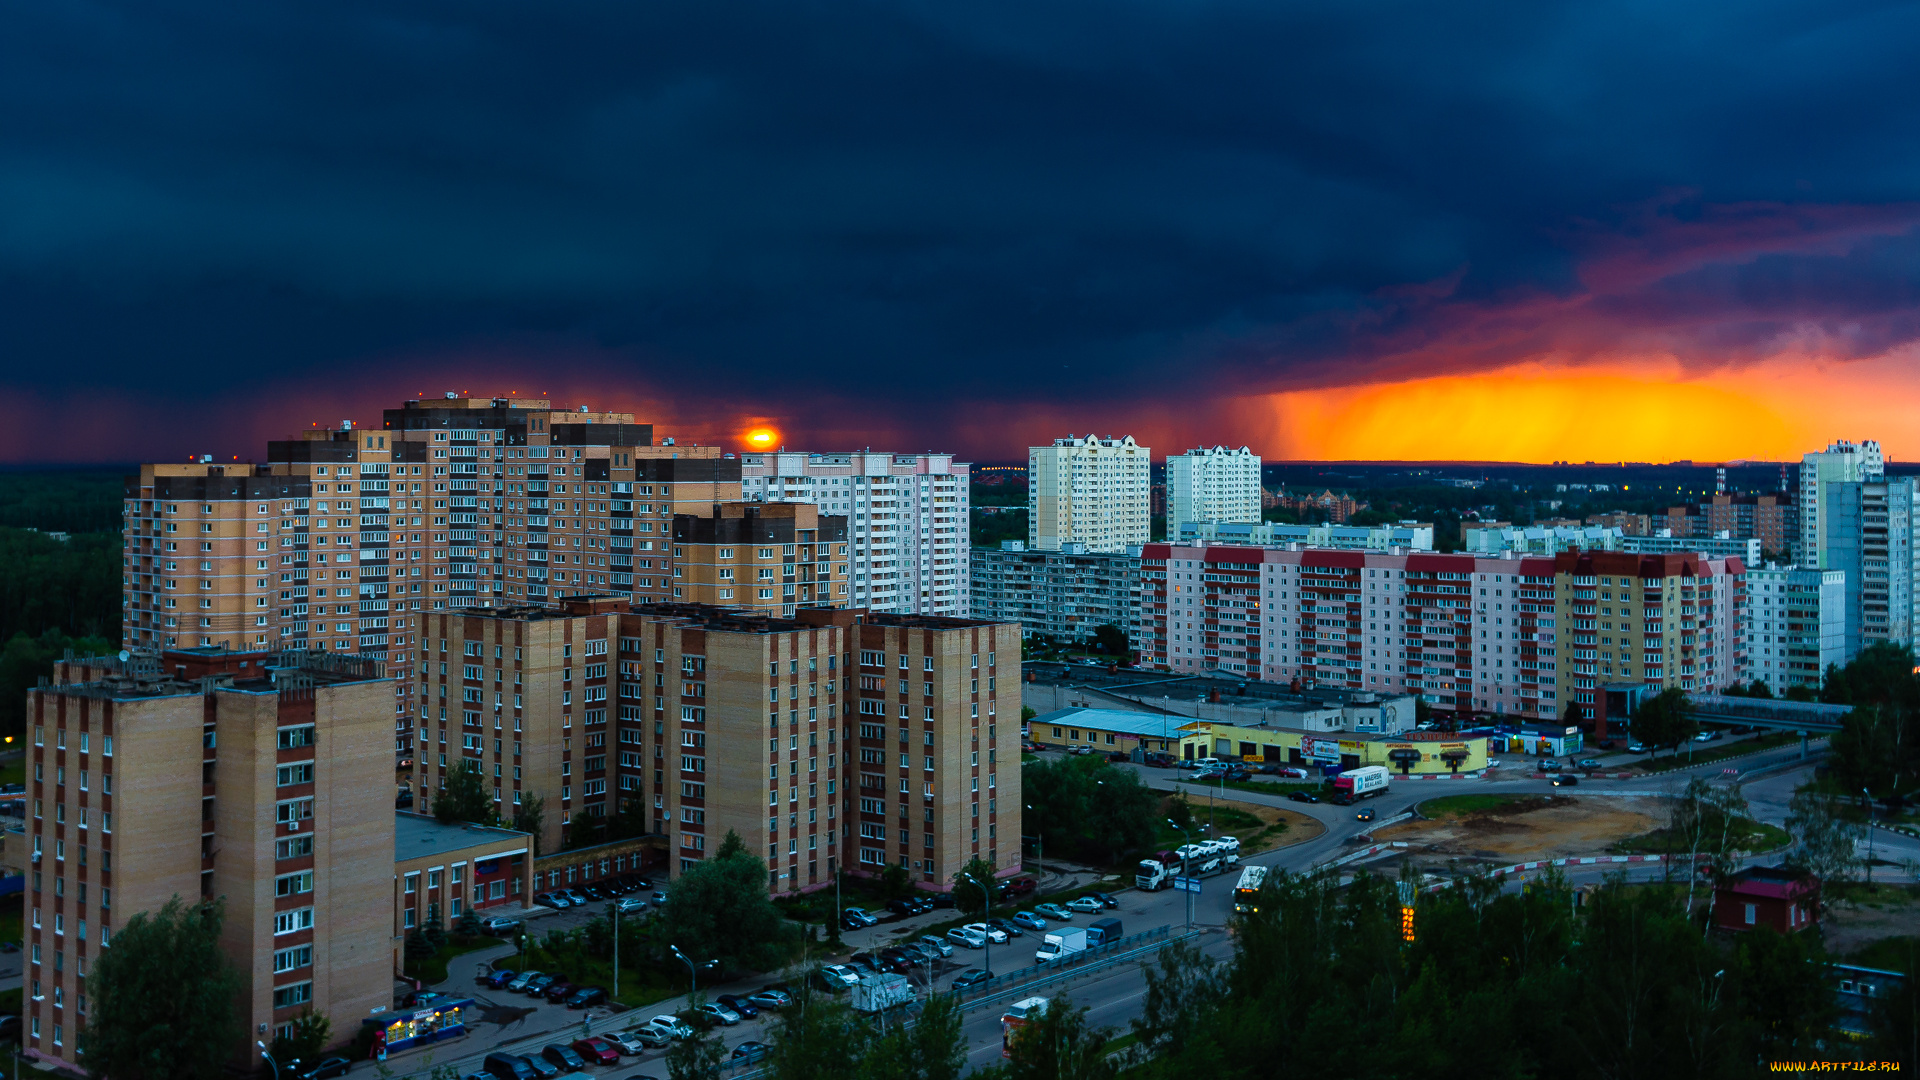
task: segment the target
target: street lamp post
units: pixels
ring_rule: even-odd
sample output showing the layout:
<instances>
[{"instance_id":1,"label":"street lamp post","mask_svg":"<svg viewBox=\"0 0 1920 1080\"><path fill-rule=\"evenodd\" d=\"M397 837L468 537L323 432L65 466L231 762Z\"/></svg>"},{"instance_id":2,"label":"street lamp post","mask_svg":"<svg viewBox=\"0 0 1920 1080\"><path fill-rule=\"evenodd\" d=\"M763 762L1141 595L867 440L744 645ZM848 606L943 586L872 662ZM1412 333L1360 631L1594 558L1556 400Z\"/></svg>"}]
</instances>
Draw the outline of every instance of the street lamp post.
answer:
<instances>
[{"instance_id":1,"label":"street lamp post","mask_svg":"<svg viewBox=\"0 0 1920 1080\"><path fill-rule=\"evenodd\" d=\"M620 919L619 902L615 901L609 905L610 914L612 918L613 930L613 996L616 1002L618 998L620 971L619 948L619 933Z\"/></svg>"},{"instance_id":2,"label":"street lamp post","mask_svg":"<svg viewBox=\"0 0 1920 1080\"><path fill-rule=\"evenodd\" d=\"M263 1058L271 1067L276 1080L279 1078L279 1066L271 1056L265 1043L256 1039L256 1045L261 1049ZM289 1066L297 1065L299 1058L289 1060ZM16 1076L17 1072L17 1056L16 1058Z\"/></svg>"},{"instance_id":3,"label":"street lamp post","mask_svg":"<svg viewBox=\"0 0 1920 1080\"><path fill-rule=\"evenodd\" d=\"M1870 889L1872 885L1872 868L1874 857L1874 851L1873 812L1870 791L1863 787L1863 795L1865 799L1865 805L1867 821L1867 832L1869 840L1869 855L1866 866L1866 882Z\"/></svg>"},{"instance_id":4,"label":"street lamp post","mask_svg":"<svg viewBox=\"0 0 1920 1080\"><path fill-rule=\"evenodd\" d=\"M692 1005L692 1000L697 994L697 971L699 967L713 967L717 962L712 960L698 966L675 946L670 944L669 948L676 957L680 959L689 967L690 975L690 997L689 1004Z\"/></svg>"},{"instance_id":5,"label":"street lamp post","mask_svg":"<svg viewBox=\"0 0 1920 1080\"><path fill-rule=\"evenodd\" d=\"M986 921L990 913L992 894L987 885L972 875L963 873L964 876L983 889L983 906L982 925L984 929L983 936L983 962L988 975L992 976L991 963L991 939L992 925Z\"/></svg>"},{"instance_id":6,"label":"street lamp post","mask_svg":"<svg viewBox=\"0 0 1920 1080\"><path fill-rule=\"evenodd\" d=\"M1186 910L1187 930L1191 933L1193 909L1192 892L1190 888L1189 864L1190 854L1181 855L1182 865L1182 890L1186 895ZM1183 834L1188 842L1183 847L1183 852L1190 852L1192 847L1190 831L1169 819L1167 823Z\"/></svg>"}]
</instances>

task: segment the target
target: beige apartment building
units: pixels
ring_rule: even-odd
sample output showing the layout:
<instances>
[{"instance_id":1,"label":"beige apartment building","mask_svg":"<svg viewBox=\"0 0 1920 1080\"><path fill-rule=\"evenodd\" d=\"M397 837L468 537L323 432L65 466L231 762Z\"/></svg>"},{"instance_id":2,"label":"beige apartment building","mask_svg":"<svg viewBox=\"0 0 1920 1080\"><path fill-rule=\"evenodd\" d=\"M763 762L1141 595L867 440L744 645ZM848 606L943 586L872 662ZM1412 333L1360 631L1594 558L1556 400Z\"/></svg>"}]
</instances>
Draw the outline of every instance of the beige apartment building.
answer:
<instances>
[{"instance_id":1,"label":"beige apartment building","mask_svg":"<svg viewBox=\"0 0 1920 1080\"><path fill-rule=\"evenodd\" d=\"M976 853L1007 873L1019 866L1017 765L1003 775L998 768L1001 679L1013 724L1007 745L1017 747L1019 625L811 608L788 617L693 604L630 605L623 597L577 597L554 608L470 609L431 617L418 692L435 714L423 728L416 777L424 811L459 759L475 760L493 785L503 818L537 795L545 808L541 853L553 854L578 814L604 819L639 799L677 870L695 863L733 830L769 860L769 890L788 893L830 883L836 867L875 870L891 862L908 867L922 884L941 888Z\"/></svg>"},{"instance_id":2,"label":"beige apartment building","mask_svg":"<svg viewBox=\"0 0 1920 1080\"><path fill-rule=\"evenodd\" d=\"M1136 444L1132 436L1105 439L1092 434L1055 440L1052 445L1029 448L1029 547L1034 550L1060 551L1063 544L1080 544L1091 553L1120 553L1149 541L1151 525L1151 448Z\"/></svg>"},{"instance_id":3,"label":"beige apartment building","mask_svg":"<svg viewBox=\"0 0 1920 1080\"><path fill-rule=\"evenodd\" d=\"M731 607L791 617L799 607L846 605L849 593L847 523L845 516L821 516L815 504L731 502L712 505L709 516L678 515L674 520L672 598L676 601Z\"/></svg>"},{"instance_id":4,"label":"beige apartment building","mask_svg":"<svg viewBox=\"0 0 1920 1080\"><path fill-rule=\"evenodd\" d=\"M389 684L376 661L352 656L189 649L121 660L106 658L58 664L54 684L29 691L28 832L31 866L26 902L24 1043L27 1054L72 1065L87 1015L86 966L130 915L161 908L172 897L225 900L223 946L247 980L241 1009L250 1037L235 1049L235 1065L258 1064L249 1048L309 1007L330 1017L336 1032L351 1034L374 1008L391 1005L391 905L393 842Z\"/></svg>"}]
</instances>

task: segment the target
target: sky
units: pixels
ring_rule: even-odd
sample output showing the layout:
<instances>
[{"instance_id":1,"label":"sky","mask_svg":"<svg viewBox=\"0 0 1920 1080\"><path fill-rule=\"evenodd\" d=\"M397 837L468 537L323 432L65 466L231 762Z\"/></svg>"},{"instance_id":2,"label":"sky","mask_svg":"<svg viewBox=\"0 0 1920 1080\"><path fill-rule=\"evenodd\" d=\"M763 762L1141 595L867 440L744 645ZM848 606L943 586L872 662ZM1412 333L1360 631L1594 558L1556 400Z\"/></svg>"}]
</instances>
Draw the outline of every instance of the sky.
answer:
<instances>
[{"instance_id":1,"label":"sky","mask_svg":"<svg viewBox=\"0 0 1920 1080\"><path fill-rule=\"evenodd\" d=\"M1920 460L1920 5L1846 2L1139 2L491 2L118 5L78 0L0 10L0 394L0 463L257 458L265 441L444 393L533 396L629 412L684 441L729 443L766 424L792 449L942 450L999 462L1065 434L1131 435L1161 451L1244 442L1270 458L1560 460L1784 459L1839 438L1879 438L1893 458Z\"/></svg>"}]
</instances>

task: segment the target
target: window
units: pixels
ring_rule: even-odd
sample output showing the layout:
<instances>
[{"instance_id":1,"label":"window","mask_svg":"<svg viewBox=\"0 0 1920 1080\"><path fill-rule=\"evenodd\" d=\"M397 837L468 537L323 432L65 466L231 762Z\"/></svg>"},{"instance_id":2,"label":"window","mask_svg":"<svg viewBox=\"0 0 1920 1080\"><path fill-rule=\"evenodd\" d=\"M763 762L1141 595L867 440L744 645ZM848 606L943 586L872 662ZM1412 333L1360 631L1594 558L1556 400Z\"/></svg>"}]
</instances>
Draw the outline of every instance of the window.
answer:
<instances>
[{"instance_id":1,"label":"window","mask_svg":"<svg viewBox=\"0 0 1920 1080\"><path fill-rule=\"evenodd\" d=\"M276 841L276 859L283 860L311 856L313 840L311 836L293 837Z\"/></svg>"},{"instance_id":2,"label":"window","mask_svg":"<svg viewBox=\"0 0 1920 1080\"><path fill-rule=\"evenodd\" d=\"M304 945L275 952L273 972L281 973L311 966L312 958L312 945Z\"/></svg>"},{"instance_id":3,"label":"window","mask_svg":"<svg viewBox=\"0 0 1920 1080\"><path fill-rule=\"evenodd\" d=\"M276 805L276 820L281 823L292 823L305 820L310 820L313 816L313 798L282 801Z\"/></svg>"},{"instance_id":4,"label":"window","mask_svg":"<svg viewBox=\"0 0 1920 1080\"><path fill-rule=\"evenodd\" d=\"M294 764L277 766L277 786L283 786L314 783L314 767L312 761Z\"/></svg>"},{"instance_id":5,"label":"window","mask_svg":"<svg viewBox=\"0 0 1920 1080\"><path fill-rule=\"evenodd\" d=\"M287 1008L308 1003L312 998L312 983L308 981L281 987L276 987L273 993L273 1008L278 1009Z\"/></svg>"},{"instance_id":6,"label":"window","mask_svg":"<svg viewBox=\"0 0 1920 1080\"><path fill-rule=\"evenodd\" d=\"M276 897L285 897L313 892L313 871L303 871L276 877Z\"/></svg>"},{"instance_id":7,"label":"window","mask_svg":"<svg viewBox=\"0 0 1920 1080\"><path fill-rule=\"evenodd\" d=\"M280 728L278 734L278 749L296 749L315 745L315 725L303 725L298 727Z\"/></svg>"},{"instance_id":8,"label":"window","mask_svg":"<svg viewBox=\"0 0 1920 1080\"><path fill-rule=\"evenodd\" d=\"M314 924L313 908L309 907L275 913L275 935L282 935L312 928Z\"/></svg>"}]
</instances>

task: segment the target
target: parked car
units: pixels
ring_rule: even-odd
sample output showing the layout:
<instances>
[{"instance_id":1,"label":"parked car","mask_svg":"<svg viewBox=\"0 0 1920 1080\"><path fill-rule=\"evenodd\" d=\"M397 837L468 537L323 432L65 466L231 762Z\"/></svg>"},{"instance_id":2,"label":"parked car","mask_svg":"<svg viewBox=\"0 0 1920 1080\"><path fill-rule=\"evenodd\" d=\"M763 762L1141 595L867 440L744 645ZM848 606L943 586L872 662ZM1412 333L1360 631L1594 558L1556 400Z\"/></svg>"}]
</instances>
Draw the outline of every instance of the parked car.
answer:
<instances>
[{"instance_id":1,"label":"parked car","mask_svg":"<svg viewBox=\"0 0 1920 1080\"><path fill-rule=\"evenodd\" d=\"M515 931L522 925L520 921L504 917L493 917L482 920L482 931L490 935L505 936Z\"/></svg>"},{"instance_id":2,"label":"parked car","mask_svg":"<svg viewBox=\"0 0 1920 1080\"><path fill-rule=\"evenodd\" d=\"M649 1042L649 1037L636 1030L610 1033L602 1037L623 1055L636 1056L642 1053L648 1048L667 1045L670 1040L658 1035L650 1036L655 1041Z\"/></svg>"},{"instance_id":3,"label":"parked car","mask_svg":"<svg viewBox=\"0 0 1920 1080\"><path fill-rule=\"evenodd\" d=\"M565 979L561 978L549 984L540 994L548 1000L557 1003L562 1002L578 988Z\"/></svg>"},{"instance_id":4,"label":"parked car","mask_svg":"<svg viewBox=\"0 0 1920 1080\"><path fill-rule=\"evenodd\" d=\"M519 975L510 969L498 969L488 972L483 970L483 974L480 980L483 985L495 990L504 989Z\"/></svg>"},{"instance_id":5,"label":"parked car","mask_svg":"<svg viewBox=\"0 0 1920 1080\"><path fill-rule=\"evenodd\" d=\"M879 922L878 916L871 913L862 908L845 908L842 913L842 924L844 928L856 929L874 925Z\"/></svg>"},{"instance_id":6,"label":"parked car","mask_svg":"<svg viewBox=\"0 0 1920 1080\"><path fill-rule=\"evenodd\" d=\"M1105 906L1099 899L1091 896L1083 896L1068 902L1066 906L1073 911L1083 913L1095 913L1104 910Z\"/></svg>"},{"instance_id":7,"label":"parked car","mask_svg":"<svg viewBox=\"0 0 1920 1080\"><path fill-rule=\"evenodd\" d=\"M858 984L859 976L855 970L845 965L824 965L816 971L822 985L829 989L842 990Z\"/></svg>"},{"instance_id":8,"label":"parked car","mask_svg":"<svg viewBox=\"0 0 1920 1080\"><path fill-rule=\"evenodd\" d=\"M500 1052L490 1053L484 1060L483 1067L491 1080L529 1080L540 1075L532 1066L531 1060L523 1056Z\"/></svg>"},{"instance_id":9,"label":"parked car","mask_svg":"<svg viewBox=\"0 0 1920 1080\"><path fill-rule=\"evenodd\" d=\"M1557 787L1572 786L1577 786L1579 782L1579 778L1575 775L1570 773L1565 773L1556 775L1552 778L1552 784Z\"/></svg>"},{"instance_id":10,"label":"parked car","mask_svg":"<svg viewBox=\"0 0 1920 1080\"><path fill-rule=\"evenodd\" d=\"M1322 800L1315 794L1309 791L1297 790L1289 793L1289 798L1293 801L1307 803L1318 803Z\"/></svg>"},{"instance_id":11,"label":"parked car","mask_svg":"<svg viewBox=\"0 0 1920 1080\"><path fill-rule=\"evenodd\" d=\"M762 1060L767 1056L771 1049L767 1044L756 1041L747 1041L736 1046L730 1056L730 1065L742 1065L756 1063Z\"/></svg>"},{"instance_id":12,"label":"parked car","mask_svg":"<svg viewBox=\"0 0 1920 1080\"><path fill-rule=\"evenodd\" d=\"M715 1023L727 1026L732 1026L741 1022L743 1016L717 1001L701 1004L696 1011L711 1019Z\"/></svg>"},{"instance_id":13,"label":"parked car","mask_svg":"<svg viewBox=\"0 0 1920 1080\"><path fill-rule=\"evenodd\" d=\"M353 1063L352 1059L335 1056L323 1059L312 1068L298 1074L301 1080L327 1080L331 1078L343 1077L347 1075Z\"/></svg>"},{"instance_id":14,"label":"parked car","mask_svg":"<svg viewBox=\"0 0 1920 1080\"><path fill-rule=\"evenodd\" d=\"M759 990L747 998L750 1003L761 1009L773 1009L784 1008L792 1003L791 997L786 991L774 989L770 987Z\"/></svg>"},{"instance_id":15,"label":"parked car","mask_svg":"<svg viewBox=\"0 0 1920 1080\"><path fill-rule=\"evenodd\" d=\"M1073 918L1071 912L1055 904L1049 902L1036 905L1033 909L1035 913L1048 919L1063 921L1069 921Z\"/></svg>"},{"instance_id":16,"label":"parked car","mask_svg":"<svg viewBox=\"0 0 1920 1080\"><path fill-rule=\"evenodd\" d=\"M588 897L583 893L578 890L572 889L563 890L567 898L576 906L584 906L590 902Z\"/></svg>"},{"instance_id":17,"label":"parked car","mask_svg":"<svg viewBox=\"0 0 1920 1080\"><path fill-rule=\"evenodd\" d=\"M530 996L540 996L544 994L545 990L556 982L566 982L565 977L556 973L542 973L527 982L523 988L523 992Z\"/></svg>"},{"instance_id":18,"label":"parked car","mask_svg":"<svg viewBox=\"0 0 1920 1080\"><path fill-rule=\"evenodd\" d=\"M671 1014L660 1014L649 1019L646 1026L664 1034L669 1038L677 1040L692 1037L693 1032L690 1026L678 1017Z\"/></svg>"},{"instance_id":19,"label":"parked car","mask_svg":"<svg viewBox=\"0 0 1920 1080\"><path fill-rule=\"evenodd\" d=\"M571 1049L581 1058L588 1063L599 1065L615 1065L619 1063L620 1053L611 1042L604 1038L594 1037L577 1040L571 1045Z\"/></svg>"},{"instance_id":20,"label":"parked car","mask_svg":"<svg viewBox=\"0 0 1920 1080\"><path fill-rule=\"evenodd\" d=\"M1118 908L1118 900L1109 894L1102 892L1094 892L1087 895L1095 899L1099 900L1105 908ZM1232 839L1237 841L1237 837Z\"/></svg>"},{"instance_id":21,"label":"parked car","mask_svg":"<svg viewBox=\"0 0 1920 1080\"><path fill-rule=\"evenodd\" d=\"M1578 762L1577 767L1584 770L1591 770L1601 768L1601 763L1596 759L1589 758L1587 759L1582 759Z\"/></svg>"},{"instance_id":22,"label":"parked car","mask_svg":"<svg viewBox=\"0 0 1920 1080\"><path fill-rule=\"evenodd\" d=\"M1542 759L1538 764L1539 770L1545 772L1556 772L1562 769L1561 763L1553 759Z\"/></svg>"},{"instance_id":23,"label":"parked car","mask_svg":"<svg viewBox=\"0 0 1920 1080\"><path fill-rule=\"evenodd\" d=\"M562 1069L546 1058L537 1054L523 1056L522 1060L533 1075L541 1080L549 1080L561 1076Z\"/></svg>"},{"instance_id":24,"label":"parked car","mask_svg":"<svg viewBox=\"0 0 1920 1080\"><path fill-rule=\"evenodd\" d=\"M953 950L952 945L943 939L933 935L924 935L918 940L924 945L930 945L939 952L941 957L951 957Z\"/></svg>"},{"instance_id":25,"label":"parked car","mask_svg":"<svg viewBox=\"0 0 1920 1080\"><path fill-rule=\"evenodd\" d=\"M532 898L534 903L558 909L565 909L572 906L571 902L564 896L551 893L537 893Z\"/></svg>"},{"instance_id":26,"label":"parked car","mask_svg":"<svg viewBox=\"0 0 1920 1080\"><path fill-rule=\"evenodd\" d=\"M1487 763L1487 768L1490 769L1498 768L1502 767L1502 760L1495 758L1490 758Z\"/></svg>"},{"instance_id":27,"label":"parked car","mask_svg":"<svg viewBox=\"0 0 1920 1080\"><path fill-rule=\"evenodd\" d=\"M1017 912L1011 918L1011 922L1026 929L1037 931L1045 931L1048 925L1045 919L1031 912Z\"/></svg>"},{"instance_id":28,"label":"parked car","mask_svg":"<svg viewBox=\"0 0 1920 1080\"><path fill-rule=\"evenodd\" d=\"M1692 741L1702 743L1711 741L1716 737L1713 731L1709 730L1702 730L1693 737Z\"/></svg>"},{"instance_id":29,"label":"parked car","mask_svg":"<svg viewBox=\"0 0 1920 1080\"><path fill-rule=\"evenodd\" d=\"M586 885L581 888L580 892L584 894L589 901L601 901L608 898L608 893L598 885Z\"/></svg>"},{"instance_id":30,"label":"parked car","mask_svg":"<svg viewBox=\"0 0 1920 1080\"><path fill-rule=\"evenodd\" d=\"M1010 920L996 917L986 920L988 925L1001 932L1009 938L1024 935L1024 931L1015 923Z\"/></svg>"},{"instance_id":31,"label":"parked car","mask_svg":"<svg viewBox=\"0 0 1920 1080\"><path fill-rule=\"evenodd\" d=\"M936 893L932 895L932 900L934 908L950 908L954 907L954 898L951 891Z\"/></svg>"},{"instance_id":32,"label":"parked car","mask_svg":"<svg viewBox=\"0 0 1920 1080\"><path fill-rule=\"evenodd\" d=\"M992 978L990 972L977 968L970 968L963 971L956 976L951 988L956 991L962 991L985 983Z\"/></svg>"},{"instance_id":33,"label":"parked car","mask_svg":"<svg viewBox=\"0 0 1920 1080\"><path fill-rule=\"evenodd\" d=\"M541 1056L559 1068L573 1070L583 1069L586 1064L585 1060L567 1044L553 1043L542 1047Z\"/></svg>"},{"instance_id":34,"label":"parked car","mask_svg":"<svg viewBox=\"0 0 1920 1080\"><path fill-rule=\"evenodd\" d=\"M1362 822L1370 822L1375 820L1375 814L1372 808L1362 808L1356 814L1356 820Z\"/></svg>"},{"instance_id":35,"label":"parked car","mask_svg":"<svg viewBox=\"0 0 1920 1080\"><path fill-rule=\"evenodd\" d=\"M1226 770L1221 774L1225 780L1232 781L1246 781L1251 779L1251 774L1246 768L1231 768Z\"/></svg>"},{"instance_id":36,"label":"parked car","mask_svg":"<svg viewBox=\"0 0 1920 1080\"><path fill-rule=\"evenodd\" d=\"M634 897L624 897L615 903L614 908L620 914L625 915L634 914L645 910L648 904L645 900Z\"/></svg>"},{"instance_id":37,"label":"parked car","mask_svg":"<svg viewBox=\"0 0 1920 1080\"><path fill-rule=\"evenodd\" d=\"M738 1014L745 1019L751 1019L757 1016L759 1011L749 1000L743 997L731 994L723 994L716 997L717 1002Z\"/></svg>"},{"instance_id":38,"label":"parked car","mask_svg":"<svg viewBox=\"0 0 1920 1080\"><path fill-rule=\"evenodd\" d=\"M570 1009L583 1009L602 1004L608 1000L607 992L603 988L595 987L581 987L574 990L566 999L566 1006Z\"/></svg>"},{"instance_id":39,"label":"parked car","mask_svg":"<svg viewBox=\"0 0 1920 1080\"><path fill-rule=\"evenodd\" d=\"M949 931L947 935L948 939L954 943L969 948L977 949L984 948L987 943L986 937L978 932L960 926Z\"/></svg>"},{"instance_id":40,"label":"parked car","mask_svg":"<svg viewBox=\"0 0 1920 1080\"><path fill-rule=\"evenodd\" d=\"M882 974L884 970L873 955L863 952L854 954L849 958L847 966L854 968L858 973L867 974Z\"/></svg>"},{"instance_id":41,"label":"parked car","mask_svg":"<svg viewBox=\"0 0 1920 1080\"><path fill-rule=\"evenodd\" d=\"M1626 748L1629 753L1645 753L1649 748L1644 744L1636 740L1629 743Z\"/></svg>"},{"instance_id":42,"label":"parked car","mask_svg":"<svg viewBox=\"0 0 1920 1080\"><path fill-rule=\"evenodd\" d=\"M1005 944L1009 939L1006 933L996 929L983 922L978 922L964 925L962 929L975 932L993 944Z\"/></svg>"},{"instance_id":43,"label":"parked car","mask_svg":"<svg viewBox=\"0 0 1920 1080\"><path fill-rule=\"evenodd\" d=\"M524 992L528 983L543 974L537 971L527 971L515 976L506 984L505 989L511 992Z\"/></svg>"},{"instance_id":44,"label":"parked car","mask_svg":"<svg viewBox=\"0 0 1920 1080\"><path fill-rule=\"evenodd\" d=\"M886 970L898 973L903 973L926 961L926 955L916 947L895 945L884 948L878 953L878 958Z\"/></svg>"},{"instance_id":45,"label":"parked car","mask_svg":"<svg viewBox=\"0 0 1920 1080\"><path fill-rule=\"evenodd\" d=\"M651 895L651 902L657 907L662 907L667 903L669 894L667 890L655 890Z\"/></svg>"}]
</instances>

